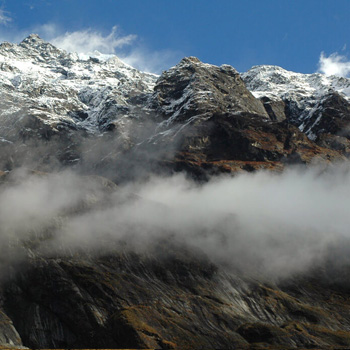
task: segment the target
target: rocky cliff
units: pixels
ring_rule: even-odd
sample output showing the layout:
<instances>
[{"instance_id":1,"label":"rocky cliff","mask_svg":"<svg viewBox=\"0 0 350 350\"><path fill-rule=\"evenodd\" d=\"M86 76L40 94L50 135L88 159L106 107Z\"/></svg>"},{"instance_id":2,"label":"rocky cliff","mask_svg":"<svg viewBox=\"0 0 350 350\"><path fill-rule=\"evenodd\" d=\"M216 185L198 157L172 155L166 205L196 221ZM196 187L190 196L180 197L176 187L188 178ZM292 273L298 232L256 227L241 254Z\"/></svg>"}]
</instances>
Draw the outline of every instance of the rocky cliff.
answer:
<instances>
[{"instance_id":1,"label":"rocky cliff","mask_svg":"<svg viewBox=\"0 0 350 350\"><path fill-rule=\"evenodd\" d=\"M206 246L192 244L199 237L208 244L219 236L220 249L231 249L223 233L229 230L237 234L237 244L243 231L235 213L220 214L218 222L185 227L180 237L177 229L186 218L176 216L171 206L150 202L129 189L130 183L141 183L155 174L165 176L181 172L198 186L220 175L233 176L265 170L279 173L295 164L302 167L321 164L321 173L329 164L348 160L350 144L350 80L344 78L297 74L272 66L258 66L241 75L229 65L219 67L204 63L193 57L186 58L160 76L140 72L114 57L94 56L87 60L59 49L33 34L19 44L4 43L0 45L0 216L1 228L0 343L5 347L56 348L298 348L349 348L350 342L348 238L328 244L320 259L307 268L274 275L265 271L257 258L249 265L235 256L251 256L266 246L256 246L249 252L250 244L233 248L228 260L222 259L218 247L211 257ZM269 245L278 249L279 240L270 234ZM162 216L176 222L169 226L160 225ZM150 222L148 208L154 207L157 219ZM285 225L278 225L282 235Z\"/></svg>"}]
</instances>

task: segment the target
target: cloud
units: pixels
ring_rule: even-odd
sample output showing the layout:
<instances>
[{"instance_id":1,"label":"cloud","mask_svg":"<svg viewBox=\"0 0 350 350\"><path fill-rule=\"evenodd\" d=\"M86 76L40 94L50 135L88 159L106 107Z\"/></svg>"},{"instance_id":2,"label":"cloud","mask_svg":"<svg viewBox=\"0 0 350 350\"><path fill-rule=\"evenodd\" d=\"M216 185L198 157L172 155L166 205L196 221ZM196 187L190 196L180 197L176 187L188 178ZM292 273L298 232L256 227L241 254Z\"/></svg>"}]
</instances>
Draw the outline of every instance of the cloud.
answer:
<instances>
[{"instance_id":1,"label":"cloud","mask_svg":"<svg viewBox=\"0 0 350 350\"><path fill-rule=\"evenodd\" d=\"M83 29L71 32L63 32L61 28L57 25L52 23L48 23L32 28L31 32L38 33L41 37L50 42L54 45L69 52L75 52L79 54L82 59L87 58L96 51L106 55L116 55L123 61L131 66L143 71L154 73L160 73L164 70L174 65L183 57L183 53L167 49L161 50L152 50L143 45L137 35L133 34L123 35L119 31L117 26L114 26L108 34L104 34L91 28Z\"/></svg>"},{"instance_id":2,"label":"cloud","mask_svg":"<svg viewBox=\"0 0 350 350\"><path fill-rule=\"evenodd\" d=\"M129 211L126 213L143 213L140 217L134 215L133 222L139 222L141 227L149 227L149 222L170 232L175 232L179 239L202 249L215 261L247 271L256 270L276 276L286 276L292 273L306 270L324 258L330 246L339 244L343 238L349 239L348 228L350 221L348 215L350 175L348 164L326 171L316 167L308 170L292 169L282 174L273 174L265 172L213 179L205 185L198 186L179 176L168 179L155 179L135 191L143 198L163 204L168 211L140 203L142 209Z\"/></svg>"},{"instance_id":3,"label":"cloud","mask_svg":"<svg viewBox=\"0 0 350 350\"><path fill-rule=\"evenodd\" d=\"M137 36L132 34L124 36L119 34L117 26L114 26L109 34L104 35L100 32L90 28L72 32L67 32L57 35L58 30L57 26L50 24L42 25L39 29L52 44L69 52L86 53L92 52L96 50L105 54L115 54L118 49L126 45L130 45L135 40Z\"/></svg>"},{"instance_id":4,"label":"cloud","mask_svg":"<svg viewBox=\"0 0 350 350\"><path fill-rule=\"evenodd\" d=\"M293 273L305 271L328 259L342 263L349 260L350 242L348 209L350 205L350 164L344 164L325 169L315 167L307 170L291 169L282 174L263 172L227 177L214 178L206 184L199 185L180 175L166 178L154 177L143 183L132 183L119 189L105 186L102 178L80 177L70 172L40 177L33 177L25 174L0 191L0 238L9 237L16 242L35 236L33 248L43 252L57 253L57 251L87 249L105 252L122 240L135 250L150 250L158 240L173 241L205 252L213 262L235 269L240 269L245 273L260 273L278 277L286 277Z\"/></svg>"},{"instance_id":5,"label":"cloud","mask_svg":"<svg viewBox=\"0 0 350 350\"><path fill-rule=\"evenodd\" d=\"M131 51L125 54L121 53L120 57L123 61L131 66L136 68L142 71L160 74L163 70L167 70L172 66L178 63L183 56L180 52L169 50L151 51L141 46L132 48Z\"/></svg>"},{"instance_id":6,"label":"cloud","mask_svg":"<svg viewBox=\"0 0 350 350\"><path fill-rule=\"evenodd\" d=\"M8 12L7 12L2 9L0 9L0 25L6 25L13 20L9 17Z\"/></svg>"},{"instance_id":7,"label":"cloud","mask_svg":"<svg viewBox=\"0 0 350 350\"><path fill-rule=\"evenodd\" d=\"M328 76L330 75L334 75L344 77L349 77L350 73L350 62L346 56L340 55L337 52L333 53L329 56L328 57L322 52L319 59L319 72L323 73Z\"/></svg>"}]
</instances>

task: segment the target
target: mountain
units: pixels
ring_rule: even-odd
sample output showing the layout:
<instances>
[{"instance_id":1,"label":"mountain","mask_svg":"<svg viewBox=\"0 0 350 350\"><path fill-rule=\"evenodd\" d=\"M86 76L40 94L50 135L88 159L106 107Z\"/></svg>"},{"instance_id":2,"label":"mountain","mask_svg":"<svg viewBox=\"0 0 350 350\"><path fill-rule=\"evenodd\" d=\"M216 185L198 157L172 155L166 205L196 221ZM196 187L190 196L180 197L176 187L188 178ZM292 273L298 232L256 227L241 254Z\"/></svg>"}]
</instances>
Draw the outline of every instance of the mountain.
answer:
<instances>
[{"instance_id":1,"label":"mountain","mask_svg":"<svg viewBox=\"0 0 350 350\"><path fill-rule=\"evenodd\" d=\"M327 241L327 246L318 245L318 239L306 240L313 227L294 232L282 245L281 240L290 228L286 222L268 226L266 242L249 235L237 213L216 208L196 214L196 205L206 207L191 191L200 197L207 183L234 178L268 169L271 179L294 165L306 169L319 165L312 181L317 181L332 163L348 160L350 146L350 79L318 74L298 74L273 66L257 66L242 75L229 65L216 66L204 63L194 57L187 57L159 76L138 71L115 57L96 53L87 59L60 49L32 34L17 45L5 42L0 45L0 220L1 224L0 345L12 348L245 348L348 348L350 343L348 238ZM157 179L170 177L167 187L175 186L178 179L174 174L182 174L188 179L182 190L189 197L172 197L164 204L161 200L167 196L167 188L160 186ZM147 197L151 187L159 184L156 200ZM333 235L338 225L321 228ZM215 201L216 189L205 199ZM265 224L261 219L255 223L261 231ZM299 239L300 251L293 245ZM225 235L233 232L233 241ZM267 261L272 261L270 268L265 267Z\"/></svg>"},{"instance_id":2,"label":"mountain","mask_svg":"<svg viewBox=\"0 0 350 350\"><path fill-rule=\"evenodd\" d=\"M279 120L287 119L291 123L296 126L312 140L324 147L340 150L344 153L348 155L349 148L347 128L349 120L349 108L350 88L349 79L335 76L327 76L318 73L310 74L301 74L287 71L279 67L271 66L258 66L241 75L248 88L253 94L263 102L272 119Z\"/></svg>"},{"instance_id":3,"label":"mountain","mask_svg":"<svg viewBox=\"0 0 350 350\"><path fill-rule=\"evenodd\" d=\"M180 63L160 76L140 72L122 62L115 56L107 58L98 54L85 60L56 48L35 35L31 35L18 45L5 42L0 46L2 110L1 128L2 170L10 170L25 162L31 167L46 171L63 166L71 166L106 176L118 182L123 181L136 173L135 168L146 168L147 172L168 168L172 171L185 170L200 178L206 178L208 174L259 169L282 169L286 163L295 162L307 163L315 159L343 159L348 153L348 135L346 130L348 111L349 80L345 78L326 77L319 74L305 75L285 71L281 68L268 66L256 67L241 75L227 64L219 67L203 63L192 57L183 59ZM123 167L124 173L114 171Z\"/></svg>"}]
</instances>

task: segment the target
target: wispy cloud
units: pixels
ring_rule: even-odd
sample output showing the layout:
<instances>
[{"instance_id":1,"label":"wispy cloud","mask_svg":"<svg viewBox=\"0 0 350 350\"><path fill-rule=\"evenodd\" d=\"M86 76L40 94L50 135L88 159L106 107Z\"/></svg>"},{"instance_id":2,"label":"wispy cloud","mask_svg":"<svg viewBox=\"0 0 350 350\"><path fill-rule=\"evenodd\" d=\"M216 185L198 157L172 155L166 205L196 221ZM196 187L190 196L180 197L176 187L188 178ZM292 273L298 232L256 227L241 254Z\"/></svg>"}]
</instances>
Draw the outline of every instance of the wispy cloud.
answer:
<instances>
[{"instance_id":1,"label":"wispy cloud","mask_svg":"<svg viewBox=\"0 0 350 350\"><path fill-rule=\"evenodd\" d=\"M131 66L136 68L142 71L154 73L160 73L164 70L168 69L172 66L176 64L184 55L179 52L171 50L151 51L143 47L134 47L129 53L125 54L121 54L120 57L123 61Z\"/></svg>"},{"instance_id":2,"label":"wispy cloud","mask_svg":"<svg viewBox=\"0 0 350 350\"><path fill-rule=\"evenodd\" d=\"M13 20L11 19L13 18L9 17L9 16L8 12L7 12L2 9L0 9L0 25L6 25Z\"/></svg>"},{"instance_id":3,"label":"wispy cloud","mask_svg":"<svg viewBox=\"0 0 350 350\"><path fill-rule=\"evenodd\" d=\"M132 34L124 36L119 34L117 26L114 26L108 35L104 35L100 32L94 30L90 28L73 32L67 32L51 39L53 44L70 52L85 53L92 52L96 50L105 54L115 54L118 48L120 48L126 45L130 45L138 36Z\"/></svg>"},{"instance_id":4,"label":"wispy cloud","mask_svg":"<svg viewBox=\"0 0 350 350\"><path fill-rule=\"evenodd\" d=\"M140 70L155 73L160 73L164 70L175 64L182 58L183 54L179 52L167 49L161 50L152 50L143 45L137 35L133 34L123 35L117 26L114 26L109 33L105 34L91 28L87 28L71 32L65 32L57 25L52 23L48 23L33 28L31 32L37 33L46 40L50 42L54 45L69 52L75 52L82 55L90 55L97 51L106 54L116 55L126 63Z\"/></svg>"},{"instance_id":5,"label":"wispy cloud","mask_svg":"<svg viewBox=\"0 0 350 350\"><path fill-rule=\"evenodd\" d=\"M323 52L322 52L319 59L319 72L323 73L327 75L333 75L345 77L349 77L350 75L350 61L346 56L338 54L337 52L333 53L327 57Z\"/></svg>"},{"instance_id":6,"label":"wispy cloud","mask_svg":"<svg viewBox=\"0 0 350 350\"><path fill-rule=\"evenodd\" d=\"M34 234L38 237L45 237L50 231L50 239L34 240L40 252L51 251L59 252L62 247L68 247L70 253L83 247L94 249L102 253L121 240L138 249L153 248L158 240L180 242L204 251L213 261L235 269L239 268L246 273L265 273L273 277L285 277L292 273L305 271L326 261L343 266L349 262L350 240L348 208L350 204L350 164L339 164L328 168L316 167L305 169L290 169L281 174L262 172L215 178L203 185L191 182L182 175L173 176L169 178L150 177L149 181L142 183L138 182L119 187L113 194L112 187L106 187L104 179L97 177L80 177L70 172L40 176L31 176L23 168L10 174L12 181L0 193L0 246L8 238L16 242L25 241Z\"/></svg>"}]
</instances>

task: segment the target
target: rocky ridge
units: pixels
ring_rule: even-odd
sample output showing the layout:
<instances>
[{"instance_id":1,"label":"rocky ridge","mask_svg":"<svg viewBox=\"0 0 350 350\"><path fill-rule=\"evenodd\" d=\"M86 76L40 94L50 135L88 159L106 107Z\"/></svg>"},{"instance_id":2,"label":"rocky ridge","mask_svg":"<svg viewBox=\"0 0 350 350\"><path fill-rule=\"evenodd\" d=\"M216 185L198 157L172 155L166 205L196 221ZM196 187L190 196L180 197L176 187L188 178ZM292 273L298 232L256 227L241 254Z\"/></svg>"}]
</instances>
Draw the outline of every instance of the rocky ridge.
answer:
<instances>
[{"instance_id":1,"label":"rocky ridge","mask_svg":"<svg viewBox=\"0 0 350 350\"><path fill-rule=\"evenodd\" d=\"M31 35L18 45L4 42L0 48L2 102L1 106L1 123L2 169L8 170L21 164L28 158L30 166L47 171L56 166L74 166L92 171L97 168L110 170L102 174L118 181L125 181L129 170L120 178L111 168L127 168L131 158L137 166L158 171L160 167L181 170L185 169L202 178L209 174L266 168L282 169L285 164L298 160L304 164L316 159L330 160L346 156L349 148L347 130L349 80L344 78L326 77L319 74L305 75L288 72L280 68L267 66L257 67L242 75L227 65L218 67L200 62L197 58L186 58L159 77L137 71L114 57L104 60L94 57L82 60L75 54L67 53L44 41L36 35Z\"/></svg>"},{"instance_id":2,"label":"rocky ridge","mask_svg":"<svg viewBox=\"0 0 350 350\"><path fill-rule=\"evenodd\" d=\"M140 72L122 62L115 56L103 61L91 57L87 60L80 60L78 55L65 52L44 41L36 35L31 35L19 44L2 43L0 48L1 76L2 92L12 99L11 109L7 108L7 113L14 115L29 113L35 116L43 123L51 126L52 130L57 132L65 123L71 128L80 128L92 133L107 127L104 123L104 119L112 114L115 118L120 110L122 117L128 108L128 99L137 94L151 92L156 79L155 75Z\"/></svg>"},{"instance_id":3,"label":"rocky ridge","mask_svg":"<svg viewBox=\"0 0 350 350\"><path fill-rule=\"evenodd\" d=\"M257 66L242 75L242 77L248 88L253 94L263 102L273 119L277 119L281 120L286 119L296 126L312 140L321 145L331 148L336 148L341 149L347 153L349 149L348 137L347 135L348 113L350 94L350 84L349 79L335 76L327 76L318 73L310 74L301 74L287 71L279 67L273 66Z\"/></svg>"}]
</instances>

